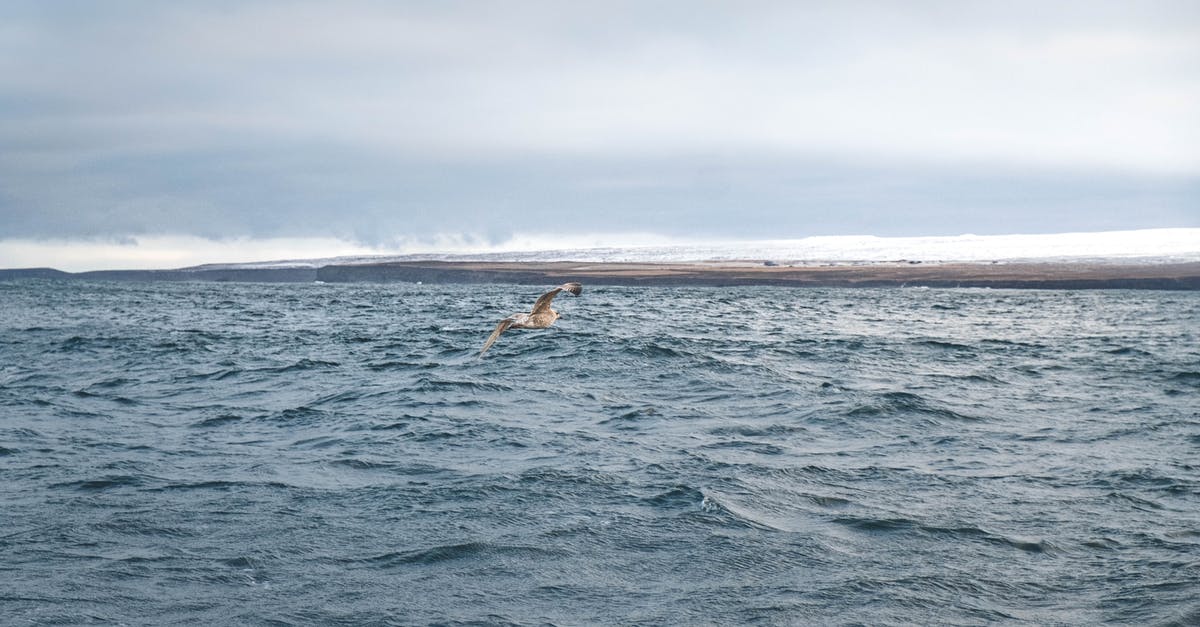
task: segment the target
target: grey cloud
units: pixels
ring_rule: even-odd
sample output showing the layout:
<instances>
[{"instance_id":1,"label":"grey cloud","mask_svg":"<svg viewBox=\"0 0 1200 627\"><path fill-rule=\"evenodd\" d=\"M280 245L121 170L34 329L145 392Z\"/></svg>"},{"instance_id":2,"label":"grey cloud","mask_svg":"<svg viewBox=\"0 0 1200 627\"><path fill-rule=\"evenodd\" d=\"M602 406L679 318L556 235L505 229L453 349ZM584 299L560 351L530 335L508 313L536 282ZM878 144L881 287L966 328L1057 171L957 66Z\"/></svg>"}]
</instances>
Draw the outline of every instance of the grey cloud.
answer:
<instances>
[{"instance_id":1,"label":"grey cloud","mask_svg":"<svg viewBox=\"0 0 1200 627\"><path fill-rule=\"evenodd\" d=\"M1035 172L880 166L819 160L722 157L678 159L561 159L434 162L364 158L361 152L306 145L252 153L187 154L153 159L112 159L74 177L88 186L61 188L47 198L43 188L54 188L53 181L32 181L30 194L11 203L0 219L0 230L13 236L65 235L83 237L184 233L216 238L235 236L270 237L331 236L384 245L394 238L470 234L494 243L516 232L652 232L676 236L772 237L848 233L901 235L1099 230L1200 225L1200 182L1190 178L1105 176ZM136 187L107 182L138 180Z\"/></svg>"},{"instance_id":2,"label":"grey cloud","mask_svg":"<svg viewBox=\"0 0 1200 627\"><path fill-rule=\"evenodd\" d=\"M369 242L452 233L495 241L528 230L653 231L671 235L767 237L844 233L903 234L1031 232L1196 225L1200 209L1200 7L1190 2L968 3L622 3L600 6L564 3L10 2L0 15L0 237L107 237L174 232L208 237L329 235Z\"/></svg>"}]
</instances>

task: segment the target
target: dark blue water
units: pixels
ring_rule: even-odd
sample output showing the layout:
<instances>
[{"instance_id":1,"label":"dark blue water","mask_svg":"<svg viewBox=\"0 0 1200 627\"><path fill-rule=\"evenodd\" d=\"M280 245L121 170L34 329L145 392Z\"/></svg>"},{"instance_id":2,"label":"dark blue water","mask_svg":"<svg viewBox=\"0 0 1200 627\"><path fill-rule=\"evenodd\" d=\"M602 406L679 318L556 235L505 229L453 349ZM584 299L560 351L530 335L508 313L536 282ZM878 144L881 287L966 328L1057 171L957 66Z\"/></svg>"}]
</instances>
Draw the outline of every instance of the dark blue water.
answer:
<instances>
[{"instance_id":1,"label":"dark blue water","mask_svg":"<svg viewBox=\"0 0 1200 627\"><path fill-rule=\"evenodd\" d=\"M508 332L482 361L474 356L498 318L530 305L541 290L515 286L9 283L0 286L0 623L415 624L732 624L1060 623L1196 624L1200 619L1200 293L927 290L649 289L586 287L582 296L555 301L564 316L552 330Z\"/></svg>"}]
</instances>

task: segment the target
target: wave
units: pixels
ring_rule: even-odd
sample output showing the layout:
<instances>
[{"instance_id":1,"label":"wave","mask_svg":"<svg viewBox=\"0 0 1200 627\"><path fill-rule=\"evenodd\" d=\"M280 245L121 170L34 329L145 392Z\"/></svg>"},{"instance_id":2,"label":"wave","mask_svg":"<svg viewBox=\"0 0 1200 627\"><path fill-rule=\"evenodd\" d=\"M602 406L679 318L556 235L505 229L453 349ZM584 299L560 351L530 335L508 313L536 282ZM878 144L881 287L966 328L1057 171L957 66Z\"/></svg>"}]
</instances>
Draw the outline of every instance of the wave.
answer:
<instances>
[{"instance_id":1,"label":"wave","mask_svg":"<svg viewBox=\"0 0 1200 627\"><path fill-rule=\"evenodd\" d=\"M468 542L466 543L441 545L417 550L391 552L360 560L366 563L385 569L411 565L432 565L446 562L464 560L477 560L497 558L514 559L533 559L538 560L562 556L562 552L537 546L496 544L484 542Z\"/></svg>"},{"instance_id":2,"label":"wave","mask_svg":"<svg viewBox=\"0 0 1200 627\"><path fill-rule=\"evenodd\" d=\"M938 405L932 400L911 392L889 392L878 396L866 403L857 405L846 412L846 416L853 418L892 417L907 417L912 416L921 417L934 422L946 421L963 422L981 422L983 418L962 413Z\"/></svg>"},{"instance_id":3,"label":"wave","mask_svg":"<svg viewBox=\"0 0 1200 627\"><path fill-rule=\"evenodd\" d=\"M1169 377L1168 380L1175 383L1183 384L1195 387L1200 387L1200 372L1192 371L1186 371L1177 373Z\"/></svg>"},{"instance_id":4,"label":"wave","mask_svg":"<svg viewBox=\"0 0 1200 627\"><path fill-rule=\"evenodd\" d=\"M74 489L87 492L100 491L128 487L137 487L145 485L147 481L147 477L132 475L112 475L91 479L84 479L50 484L50 488L57 488Z\"/></svg>"},{"instance_id":5,"label":"wave","mask_svg":"<svg viewBox=\"0 0 1200 627\"><path fill-rule=\"evenodd\" d=\"M1042 553L1057 552L1062 550L1050 541L1019 538L992 532L973 526L952 527L926 524L914 519L901 517L881 518L850 516L840 516L833 519L834 523L866 533L909 533L933 536L948 536L961 539L981 541L1004 546L1029 553Z\"/></svg>"},{"instance_id":6,"label":"wave","mask_svg":"<svg viewBox=\"0 0 1200 627\"><path fill-rule=\"evenodd\" d=\"M215 428L242 421L244 418L239 415L227 413L197 421L190 425L194 428Z\"/></svg>"},{"instance_id":7,"label":"wave","mask_svg":"<svg viewBox=\"0 0 1200 627\"><path fill-rule=\"evenodd\" d=\"M955 352L968 352L973 353L977 351L975 347L959 343L939 340L925 340L916 342L916 345L937 349Z\"/></svg>"},{"instance_id":8,"label":"wave","mask_svg":"<svg viewBox=\"0 0 1200 627\"><path fill-rule=\"evenodd\" d=\"M277 481L245 480L203 480L199 481L170 482L147 489L148 492L199 491L209 490L222 492L264 488L275 490L288 490L294 487L286 483Z\"/></svg>"},{"instance_id":9,"label":"wave","mask_svg":"<svg viewBox=\"0 0 1200 627\"><path fill-rule=\"evenodd\" d=\"M513 387L493 381L487 381L445 378L431 375L419 375L410 389L423 392L477 391L500 392L512 391Z\"/></svg>"}]
</instances>

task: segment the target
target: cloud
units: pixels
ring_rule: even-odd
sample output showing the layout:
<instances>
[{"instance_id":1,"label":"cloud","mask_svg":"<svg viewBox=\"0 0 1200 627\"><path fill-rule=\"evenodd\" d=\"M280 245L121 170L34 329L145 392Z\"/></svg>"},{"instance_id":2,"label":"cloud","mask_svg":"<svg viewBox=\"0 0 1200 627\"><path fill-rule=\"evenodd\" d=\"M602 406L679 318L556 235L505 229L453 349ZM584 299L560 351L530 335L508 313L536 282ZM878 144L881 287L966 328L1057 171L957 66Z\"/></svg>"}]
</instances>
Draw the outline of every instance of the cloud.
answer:
<instances>
[{"instance_id":1,"label":"cloud","mask_svg":"<svg viewBox=\"0 0 1200 627\"><path fill-rule=\"evenodd\" d=\"M155 237L128 238L118 241L74 240L54 239L46 240L10 239L0 240L0 267L18 268L51 266L66 271L180 268L215 262L229 263L379 254L389 252L331 238L277 238L259 239L237 238L218 241L194 236L159 236Z\"/></svg>"},{"instance_id":2,"label":"cloud","mask_svg":"<svg viewBox=\"0 0 1200 627\"><path fill-rule=\"evenodd\" d=\"M11 56L31 61L11 68L16 88L67 109L25 129L37 139L59 128L58 142L73 139L102 150L156 150L283 138L348 143L400 154L619 154L646 150L661 154L726 149L855 154L929 160L972 160L1193 172L1200 166L1197 63L1200 59L1200 27L1193 11L1190 22L1170 23L1171 11L1130 7L1124 24L1085 4L1066 15L1029 15L1019 21L936 3L905 5L849 3L838 9L776 3L649 11L633 3L615 17L543 2L502 7L482 2L422 10L370 3L354 5L252 3L244 6L182 3L136 13L116 11L83 21L55 13L41 16Z\"/></svg>"},{"instance_id":3,"label":"cloud","mask_svg":"<svg viewBox=\"0 0 1200 627\"><path fill-rule=\"evenodd\" d=\"M0 237L96 238L177 234L213 238L332 237L377 246L398 238L460 233L499 242L512 233L547 228L602 231L610 221L669 235L859 233L902 234L1005 230L1036 231L1195 225L1200 175L1200 8L1189 2L945 3L616 3L604 7L552 2L384 3L180 2L46 3L17 1L0 10Z\"/></svg>"}]
</instances>

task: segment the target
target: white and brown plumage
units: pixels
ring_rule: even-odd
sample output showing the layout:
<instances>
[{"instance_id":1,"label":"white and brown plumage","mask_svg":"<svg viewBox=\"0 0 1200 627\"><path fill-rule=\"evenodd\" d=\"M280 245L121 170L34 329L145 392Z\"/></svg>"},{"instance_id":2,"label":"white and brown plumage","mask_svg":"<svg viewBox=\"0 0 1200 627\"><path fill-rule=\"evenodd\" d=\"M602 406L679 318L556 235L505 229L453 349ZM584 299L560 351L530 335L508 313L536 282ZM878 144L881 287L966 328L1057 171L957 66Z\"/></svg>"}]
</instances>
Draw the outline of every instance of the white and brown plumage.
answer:
<instances>
[{"instance_id":1,"label":"white and brown plumage","mask_svg":"<svg viewBox=\"0 0 1200 627\"><path fill-rule=\"evenodd\" d=\"M550 307L551 303L558 293L565 291L577 296L581 294L582 290L581 284L576 282L568 282L547 292L538 298L530 312L526 313L515 313L501 320L486 341L479 355L481 357L496 341L502 333L511 328L516 329L530 328L535 329L549 328L559 317L559 313Z\"/></svg>"}]
</instances>

